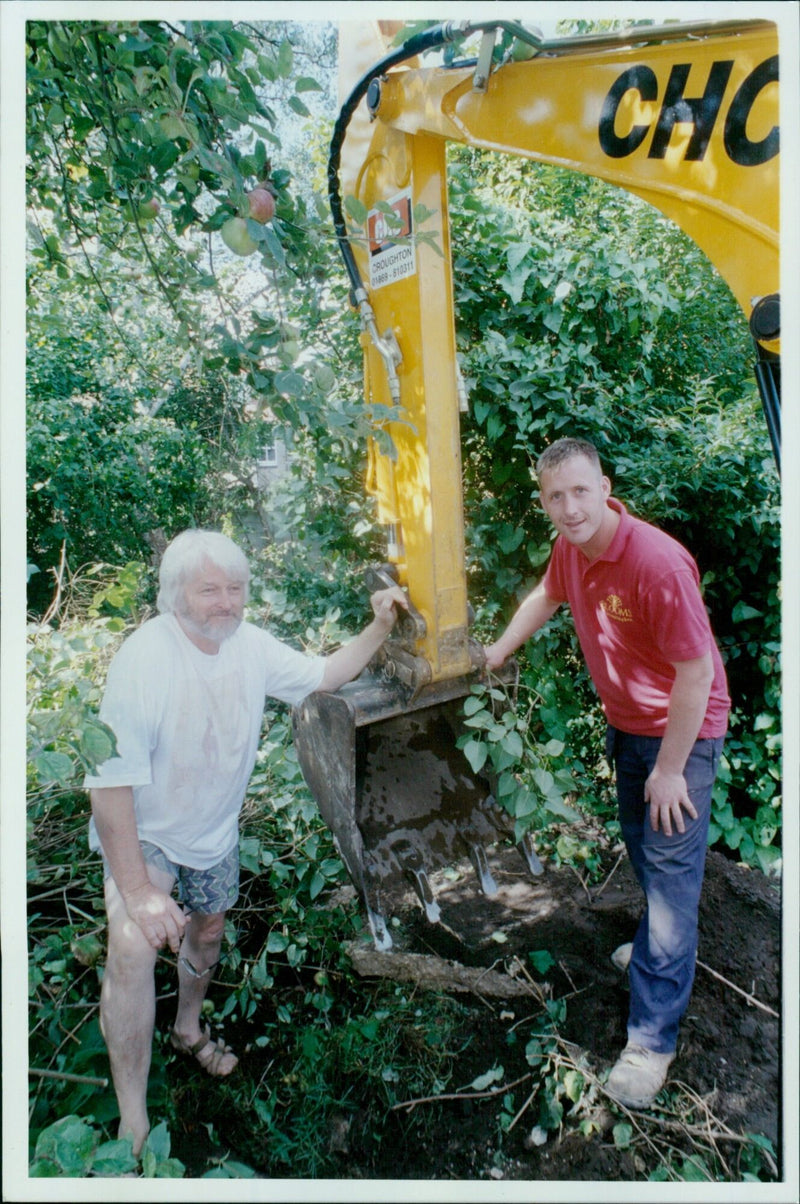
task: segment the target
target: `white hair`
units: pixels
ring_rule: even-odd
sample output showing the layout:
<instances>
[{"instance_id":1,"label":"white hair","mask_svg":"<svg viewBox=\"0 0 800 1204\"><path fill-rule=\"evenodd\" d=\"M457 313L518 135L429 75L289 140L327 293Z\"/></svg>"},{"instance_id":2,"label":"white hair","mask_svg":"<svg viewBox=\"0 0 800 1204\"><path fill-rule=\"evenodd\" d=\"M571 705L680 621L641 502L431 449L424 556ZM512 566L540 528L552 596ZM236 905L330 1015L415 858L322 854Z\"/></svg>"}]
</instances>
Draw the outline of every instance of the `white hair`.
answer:
<instances>
[{"instance_id":1,"label":"white hair","mask_svg":"<svg viewBox=\"0 0 800 1204\"><path fill-rule=\"evenodd\" d=\"M157 599L158 610L162 613L174 613L179 607L184 586L207 562L222 570L230 579L244 583L246 601L250 570L245 554L230 538L219 532L200 529L189 529L176 536L164 551L159 570L159 591Z\"/></svg>"}]
</instances>

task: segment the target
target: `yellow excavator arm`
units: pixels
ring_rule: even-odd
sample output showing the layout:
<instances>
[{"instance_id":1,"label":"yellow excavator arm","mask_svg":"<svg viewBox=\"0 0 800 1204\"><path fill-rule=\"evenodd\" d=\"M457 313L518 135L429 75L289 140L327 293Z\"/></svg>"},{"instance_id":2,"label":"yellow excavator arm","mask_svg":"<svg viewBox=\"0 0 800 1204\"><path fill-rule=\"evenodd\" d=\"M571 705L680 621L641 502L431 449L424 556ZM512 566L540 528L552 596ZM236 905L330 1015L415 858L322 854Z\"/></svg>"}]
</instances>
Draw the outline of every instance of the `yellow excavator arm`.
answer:
<instances>
[{"instance_id":1,"label":"yellow excavator arm","mask_svg":"<svg viewBox=\"0 0 800 1204\"><path fill-rule=\"evenodd\" d=\"M635 28L619 33L549 41L513 22L437 25L388 50L380 26L340 27L340 69L348 84L332 140L328 175L331 211L361 324L366 399L377 419L367 482L387 533L387 563L372 574L376 584L390 576L407 589L412 609L388 644L381 668L330 702L308 701L296 718L295 737L305 774L365 899L377 944L389 947L380 894L394 869L413 880L428 915L436 918L426 868L467 850L487 888L492 880L480 849L502 830L490 782L454 763L458 716L453 701L467 693L481 664L481 651L469 638L462 499L459 416L464 404L457 363L445 152L450 141L515 154L602 178L636 194L674 220L701 247L729 285L750 323L756 347L756 370L776 458L779 450L779 182L778 42L776 26L764 20ZM451 65L425 66L425 55L471 38L479 43L475 58ZM522 848L532 872L541 869L530 847ZM511 51L499 62L496 50L502 34Z\"/></svg>"},{"instance_id":2,"label":"yellow excavator arm","mask_svg":"<svg viewBox=\"0 0 800 1204\"><path fill-rule=\"evenodd\" d=\"M669 216L695 240L726 280L748 319L763 311L767 324L755 331L767 354L777 353L776 302L779 286L779 149L777 32L773 23L757 22L637 30L621 35L526 44L535 57L494 66L490 57L459 68L404 66L375 72L362 92L371 123L368 144L362 139L349 175L354 195L367 213L366 229L348 241L374 317L364 328L366 396L374 406L399 409L398 418L385 424L394 446L391 455L371 448L370 481L388 537L388 557L424 621L424 633L414 641L417 660L396 666L419 684L469 672L461 494L458 378L448 218L446 152L449 141L515 154L600 177L637 194ZM436 230L436 246L418 240L428 226ZM487 28L483 43L492 50L497 27ZM455 35L443 28L426 41ZM399 221L386 221L390 209Z\"/></svg>"}]
</instances>

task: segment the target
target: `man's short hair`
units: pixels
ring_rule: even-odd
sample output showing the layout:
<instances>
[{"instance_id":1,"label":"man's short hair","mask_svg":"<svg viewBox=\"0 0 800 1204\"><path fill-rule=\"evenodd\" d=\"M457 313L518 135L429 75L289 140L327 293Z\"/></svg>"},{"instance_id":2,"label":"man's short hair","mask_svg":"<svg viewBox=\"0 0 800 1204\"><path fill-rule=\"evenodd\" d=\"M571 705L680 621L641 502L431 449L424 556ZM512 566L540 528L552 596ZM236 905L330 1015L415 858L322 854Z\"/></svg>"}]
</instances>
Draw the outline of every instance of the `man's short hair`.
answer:
<instances>
[{"instance_id":1,"label":"man's short hair","mask_svg":"<svg viewBox=\"0 0 800 1204\"><path fill-rule=\"evenodd\" d=\"M562 437L546 448L539 457L536 464L536 476L540 479L543 472L554 470L566 461L577 456L582 456L586 458L602 472L602 468L598 452L594 444L584 438Z\"/></svg>"},{"instance_id":2,"label":"man's short hair","mask_svg":"<svg viewBox=\"0 0 800 1204\"><path fill-rule=\"evenodd\" d=\"M159 570L159 591L157 599L158 610L162 613L174 613L179 607L184 586L207 562L222 570L230 579L244 583L246 601L250 570L245 554L230 538L219 532L201 529L189 529L176 536L164 551Z\"/></svg>"}]
</instances>

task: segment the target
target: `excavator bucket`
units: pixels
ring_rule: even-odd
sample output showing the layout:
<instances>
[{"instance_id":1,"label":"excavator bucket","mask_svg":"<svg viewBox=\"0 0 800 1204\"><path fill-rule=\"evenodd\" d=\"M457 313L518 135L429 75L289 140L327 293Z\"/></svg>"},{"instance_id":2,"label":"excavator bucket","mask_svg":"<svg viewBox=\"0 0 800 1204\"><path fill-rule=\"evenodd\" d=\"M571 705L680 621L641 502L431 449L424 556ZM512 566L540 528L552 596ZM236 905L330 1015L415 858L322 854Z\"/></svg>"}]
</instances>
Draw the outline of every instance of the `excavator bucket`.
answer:
<instances>
[{"instance_id":1,"label":"excavator bucket","mask_svg":"<svg viewBox=\"0 0 800 1204\"><path fill-rule=\"evenodd\" d=\"M400 887L411 883L429 921L436 922L441 914L431 882L432 872L469 857L488 898L497 892L486 849L500 841L513 838L513 820L495 801L490 775L475 772L456 742L463 729L460 706L472 682L464 679L442 683L410 700L402 688L368 671L335 694L315 693L306 698L293 713L294 743L303 772L351 878L363 898L376 948L387 951L392 945L386 914L387 903ZM527 836L517 845L531 874L540 874L543 869Z\"/></svg>"}]
</instances>

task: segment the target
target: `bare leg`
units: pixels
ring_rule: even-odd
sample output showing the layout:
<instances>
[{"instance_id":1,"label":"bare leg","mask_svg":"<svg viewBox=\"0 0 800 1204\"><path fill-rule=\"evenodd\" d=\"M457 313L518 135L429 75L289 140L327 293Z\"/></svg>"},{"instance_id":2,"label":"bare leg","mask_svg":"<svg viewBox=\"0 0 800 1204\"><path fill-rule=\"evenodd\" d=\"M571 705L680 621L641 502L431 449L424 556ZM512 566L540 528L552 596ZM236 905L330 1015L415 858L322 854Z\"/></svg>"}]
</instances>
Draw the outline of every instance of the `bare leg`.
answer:
<instances>
[{"instance_id":1,"label":"bare leg","mask_svg":"<svg viewBox=\"0 0 800 1204\"><path fill-rule=\"evenodd\" d=\"M157 953L149 944L136 923L130 918L114 881L110 877L106 882L105 894L108 919L108 953L101 990L100 1009L100 1026L108 1048L113 1081L120 1111L119 1137L131 1136L134 1154L138 1155L149 1131L146 1096L151 1057L155 1015L155 995L154 970ZM147 869L152 883L167 892L172 889L173 878L148 864Z\"/></svg>"},{"instance_id":2,"label":"bare leg","mask_svg":"<svg viewBox=\"0 0 800 1204\"><path fill-rule=\"evenodd\" d=\"M225 916L225 912L208 915L192 913L185 931L178 958L179 997L173 1035L184 1049L190 1049L198 1043L204 1035L200 1023L201 1008L213 975L213 970L219 959ZM211 1053L213 1049L221 1051L225 1048L208 1046L208 1053L202 1051L198 1059L209 1072L223 1077L232 1072L238 1060L232 1052Z\"/></svg>"}]
</instances>

